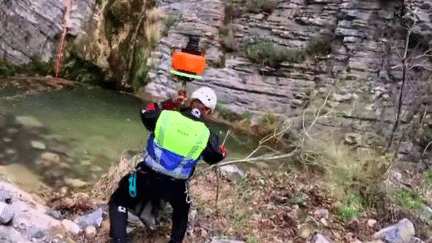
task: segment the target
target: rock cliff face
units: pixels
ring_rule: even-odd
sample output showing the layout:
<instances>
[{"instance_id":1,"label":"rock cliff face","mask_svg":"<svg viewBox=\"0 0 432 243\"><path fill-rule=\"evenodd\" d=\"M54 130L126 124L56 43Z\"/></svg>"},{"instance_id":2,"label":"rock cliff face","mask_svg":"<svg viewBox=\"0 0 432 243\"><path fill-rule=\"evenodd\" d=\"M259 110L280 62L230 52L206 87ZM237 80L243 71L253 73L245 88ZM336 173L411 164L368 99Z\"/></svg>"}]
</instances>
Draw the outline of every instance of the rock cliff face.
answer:
<instances>
[{"instance_id":1,"label":"rock cliff face","mask_svg":"<svg viewBox=\"0 0 432 243\"><path fill-rule=\"evenodd\" d=\"M46 62L53 58L56 49L58 45L59 36L62 30L63 17L66 7L65 3L61 0L2 0L0 3L0 21L2 24L0 27L0 59L5 58L16 65L27 64L33 59L37 57ZM67 34L76 35L84 29L84 25L91 16L95 5L95 0L91 0L75 1L71 0L72 2Z\"/></svg>"},{"instance_id":2,"label":"rock cliff face","mask_svg":"<svg viewBox=\"0 0 432 243\"><path fill-rule=\"evenodd\" d=\"M239 114L246 112L257 114L270 110L298 121L302 118L303 111L316 111L325 103L323 110L331 112L331 116L319 120L317 128L342 127L353 136L359 135L358 147L372 147L374 139L370 132L377 133L385 138L389 138L397 115L398 99L403 77L402 61L401 56L404 52L407 33L402 16L411 8L416 14L416 26L411 33L408 55L418 56L429 47L431 36L432 1L388 1L368 0L364 1L338 0L294 0L278 1L271 14L263 13L256 14L246 12L240 2L232 1L227 5L233 6L238 15L233 17L230 24L233 33L231 43L235 43L237 50L245 50L251 39L258 38L267 38L284 47L292 49L304 48L315 39L324 36L333 36L331 54L299 63L282 62L277 69L267 66L259 65L244 57L242 51L234 52L226 52L222 47L223 39L218 32L225 23L227 4L216 0L210 1L161 1L159 6L177 20L153 53L149 63L154 67L149 73L151 82L144 89L154 97L162 100L173 95L178 87L169 74L170 66L170 46L185 46L186 40L185 33L195 33L203 35L202 46L207 48L208 65L201 81L194 81L189 87L191 91L198 86L209 86L215 89L222 104L227 108ZM432 105L427 84L430 74L426 69L431 69L430 59L424 59L424 69L412 68L415 62L409 64L404 88L401 117L402 123L397 131L404 130L406 135L403 140L401 158L411 161L421 161L420 151L424 150L428 137L423 132L430 131ZM413 152L410 156L406 156L407 151Z\"/></svg>"}]
</instances>

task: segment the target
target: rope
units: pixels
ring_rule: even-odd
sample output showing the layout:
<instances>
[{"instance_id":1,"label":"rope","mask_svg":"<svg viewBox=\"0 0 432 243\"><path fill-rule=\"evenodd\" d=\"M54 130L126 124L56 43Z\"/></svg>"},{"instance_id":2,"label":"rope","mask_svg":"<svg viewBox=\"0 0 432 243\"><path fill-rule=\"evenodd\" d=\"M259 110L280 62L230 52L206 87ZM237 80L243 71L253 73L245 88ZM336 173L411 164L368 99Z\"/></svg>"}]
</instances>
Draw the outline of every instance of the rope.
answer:
<instances>
[{"instance_id":1,"label":"rope","mask_svg":"<svg viewBox=\"0 0 432 243\"><path fill-rule=\"evenodd\" d=\"M58 75L60 71L61 63L63 56L64 49L65 43L65 38L66 36L69 23L70 15L71 10L72 0L66 0L66 8L63 20L62 33L59 46L59 51L57 57L57 63L55 73L54 83L57 83Z\"/></svg>"}]
</instances>

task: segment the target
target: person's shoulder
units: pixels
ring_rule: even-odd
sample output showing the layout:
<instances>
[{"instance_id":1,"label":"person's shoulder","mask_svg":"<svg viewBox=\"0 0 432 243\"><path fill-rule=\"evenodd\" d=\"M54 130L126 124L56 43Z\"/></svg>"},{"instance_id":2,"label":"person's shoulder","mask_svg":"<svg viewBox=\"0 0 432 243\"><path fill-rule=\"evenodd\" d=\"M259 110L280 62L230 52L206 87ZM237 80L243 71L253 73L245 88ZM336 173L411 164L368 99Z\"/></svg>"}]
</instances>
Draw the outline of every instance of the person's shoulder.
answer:
<instances>
[{"instance_id":1,"label":"person's shoulder","mask_svg":"<svg viewBox=\"0 0 432 243\"><path fill-rule=\"evenodd\" d=\"M194 120L203 122L204 120L204 119L203 115L199 109L195 108L186 108L182 110L181 109L181 113L185 116Z\"/></svg>"}]
</instances>

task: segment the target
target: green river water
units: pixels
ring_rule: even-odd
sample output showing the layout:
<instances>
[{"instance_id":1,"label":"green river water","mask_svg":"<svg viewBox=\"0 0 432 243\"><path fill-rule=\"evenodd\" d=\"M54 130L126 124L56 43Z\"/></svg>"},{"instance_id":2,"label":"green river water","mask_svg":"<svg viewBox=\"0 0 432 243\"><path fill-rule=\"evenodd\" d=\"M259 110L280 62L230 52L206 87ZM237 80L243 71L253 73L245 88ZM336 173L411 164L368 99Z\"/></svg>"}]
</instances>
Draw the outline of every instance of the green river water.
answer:
<instances>
[{"instance_id":1,"label":"green river water","mask_svg":"<svg viewBox=\"0 0 432 243\"><path fill-rule=\"evenodd\" d=\"M127 149L144 150L148 133L140 119L140 109L145 108L146 102L128 94L108 91L98 87L85 87L77 86L77 87L25 96L11 100L7 98L21 92L17 90L5 89L0 90L0 101L2 99L3 113L10 114L16 117L23 116L32 116L42 123L44 128L43 141L46 145L47 149L34 149L21 151L17 153L28 153L26 161L17 161L13 163L32 163L45 152L52 152L50 146L53 137L65 145L61 152L67 155L67 159L61 159L72 168L72 175L85 181L94 180L109 168L113 162L117 161L123 151ZM225 146L229 149L228 159L241 158L250 153L255 146L252 137L242 134L233 133L227 139ZM219 135L222 142L229 127L211 122L209 126L211 130ZM101 169L97 176L93 173L91 178L88 168L84 161L89 161ZM11 164L11 161L3 161L2 164Z\"/></svg>"}]
</instances>

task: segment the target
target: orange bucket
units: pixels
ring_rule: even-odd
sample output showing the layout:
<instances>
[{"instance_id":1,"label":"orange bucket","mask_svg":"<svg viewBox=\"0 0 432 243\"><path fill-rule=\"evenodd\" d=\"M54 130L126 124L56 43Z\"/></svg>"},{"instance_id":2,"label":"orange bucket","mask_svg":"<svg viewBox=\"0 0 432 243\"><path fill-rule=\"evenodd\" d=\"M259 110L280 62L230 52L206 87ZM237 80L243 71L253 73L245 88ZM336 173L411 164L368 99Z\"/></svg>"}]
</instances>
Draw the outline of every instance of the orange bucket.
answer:
<instances>
[{"instance_id":1,"label":"orange bucket","mask_svg":"<svg viewBox=\"0 0 432 243\"><path fill-rule=\"evenodd\" d=\"M174 50L171 57L172 61L172 66L175 70L196 74L201 74L204 72L205 66L205 60L206 60L205 56L203 56L195 55L183 52L179 52Z\"/></svg>"}]
</instances>

